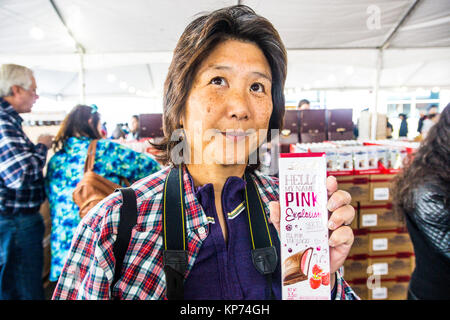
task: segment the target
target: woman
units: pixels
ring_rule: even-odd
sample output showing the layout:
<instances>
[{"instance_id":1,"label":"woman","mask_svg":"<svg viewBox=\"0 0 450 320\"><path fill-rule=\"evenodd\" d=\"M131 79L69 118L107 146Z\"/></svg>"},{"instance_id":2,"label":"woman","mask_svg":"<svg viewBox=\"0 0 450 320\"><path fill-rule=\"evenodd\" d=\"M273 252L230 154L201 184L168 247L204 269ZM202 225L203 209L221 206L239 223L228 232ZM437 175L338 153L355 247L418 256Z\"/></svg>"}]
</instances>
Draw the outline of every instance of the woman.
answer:
<instances>
[{"instance_id":1,"label":"woman","mask_svg":"<svg viewBox=\"0 0 450 320\"><path fill-rule=\"evenodd\" d=\"M159 164L151 157L134 151L126 147L102 138L100 131L101 129L100 116L95 106L91 107L83 105L78 105L66 116L56 137L53 144L55 153L48 163L46 179L46 190L49 202L52 221L51 242L51 260L50 281L57 281L63 267L75 230L80 222L79 207L73 202L72 193L83 176L88 146L93 139L100 139L97 144L94 169L96 173L118 184L120 183L120 177L127 178L131 183L161 169Z\"/></svg>"},{"instance_id":2,"label":"woman","mask_svg":"<svg viewBox=\"0 0 450 320\"><path fill-rule=\"evenodd\" d=\"M398 212L402 213L406 220L408 230L413 243L416 261L416 266L410 281L408 299L450 299L450 197L450 105L446 106L440 117L439 122L432 127L409 165L398 178L394 190L394 203Z\"/></svg>"},{"instance_id":3,"label":"woman","mask_svg":"<svg viewBox=\"0 0 450 320\"><path fill-rule=\"evenodd\" d=\"M172 170L181 170L180 188L184 195L185 211L182 215L186 230L187 270L182 276L185 299L265 299L270 291L277 299L281 299L280 264L270 277L260 274L252 264L249 223L244 212L244 193L248 184L242 179L247 172L257 187L265 213L271 222L268 228L279 255L279 226L278 181L258 173L259 158L253 156L272 129L280 129L284 113L284 97L283 92L287 65L285 48L272 24L245 6L234 6L218 10L198 18L188 25L177 44L165 84L164 95L164 139L158 147L163 153L163 160L171 166L147 178L132 186L136 194L138 215L118 283L111 288L116 261L111 249L116 239L122 201L121 195L110 196L84 219L77 232L76 239L54 294L55 299L167 299L167 275L163 269L163 246L168 240L162 236L167 232L163 218L165 199L165 179ZM333 212L330 222L332 233L330 237L331 283L336 299L357 299L337 271L343 264L353 241L353 234L349 226L354 216L354 211L349 205L351 198L348 193L337 191L336 179L331 178L327 181L330 196L329 210ZM176 138L181 135L183 144Z\"/></svg>"}]
</instances>

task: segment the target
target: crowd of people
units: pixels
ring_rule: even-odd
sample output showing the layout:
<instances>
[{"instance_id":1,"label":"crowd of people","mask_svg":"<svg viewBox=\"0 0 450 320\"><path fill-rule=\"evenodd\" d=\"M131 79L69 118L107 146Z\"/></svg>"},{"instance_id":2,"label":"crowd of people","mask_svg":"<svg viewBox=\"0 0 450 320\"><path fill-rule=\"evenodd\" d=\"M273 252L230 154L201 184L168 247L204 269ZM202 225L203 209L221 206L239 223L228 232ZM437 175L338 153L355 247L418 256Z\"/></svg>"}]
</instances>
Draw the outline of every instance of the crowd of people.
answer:
<instances>
[{"instance_id":1,"label":"crowd of people","mask_svg":"<svg viewBox=\"0 0 450 320\"><path fill-rule=\"evenodd\" d=\"M1 170L0 195L0 288L0 299L44 299L42 278L43 258L42 242L44 233L43 219L38 209L47 197L49 203L52 228L51 235L51 264L49 281L57 281L59 277L76 230L81 220L78 207L73 201L73 192L82 177L89 144L93 140L98 140L95 158L94 172L118 184L122 176L132 183L162 168L150 155L139 153L105 138L102 133L101 118L96 106L76 105L65 118L56 137L47 134L39 137L34 145L23 131L21 114L31 112L32 106L39 97L36 93L36 82L32 71L26 67L10 64L1 66L0 75L1 90L0 95L0 137L1 145L0 166ZM47 152L52 147L56 153L47 160ZM46 177L42 173L46 165Z\"/></svg>"},{"instance_id":2,"label":"crowd of people","mask_svg":"<svg viewBox=\"0 0 450 320\"><path fill-rule=\"evenodd\" d=\"M25 135L20 114L30 112L38 96L36 92L37 85L32 71L26 67L9 64L0 68L0 299L43 299L42 275L44 226L39 210L45 199L49 200L52 223L50 280L57 282L52 299L168 299L169 285L165 253L165 182L171 174L178 175L177 185L183 195L186 233L181 275L185 299L281 299L281 266L268 275L257 272L250 253L252 246L247 218L236 211L245 201L248 179L252 180L261 194L260 202L269 220L267 227L278 255L280 250L279 233L280 211L277 179L260 173L257 169L260 163L247 165L249 156L259 148L264 141L248 144L243 154L233 154L232 165L221 150L227 129L281 129L285 104L283 92L287 69L287 54L279 35L271 23L246 6L238 5L214 11L192 21L184 31L176 46L165 84L164 97L164 138L156 147L162 154L157 163L152 156L136 152L106 138L97 106L76 105L65 118L56 137L41 135L35 144ZM448 286L449 256L448 244L449 206L449 105L436 125L430 129L419 154L399 182L399 190L408 190L408 198L400 194L395 200L408 218L417 252L417 273L410 297L424 299L437 296L431 294L435 285ZM123 261L119 261L114 251L125 201L120 192L112 193L94 207L82 219L72 195L83 175L91 141L96 141L94 172L119 185L122 177L129 180L136 199L136 220ZM350 225L356 214L351 203L351 195L338 189L337 180L330 176L327 180L329 220L330 285L332 299L354 300L359 298L345 280L340 270L350 250L354 238ZM176 162L172 134L181 128L188 147L181 164ZM204 130L215 129L218 133L214 139L193 143L200 119ZM443 270L431 270L422 254L432 257ZM189 161L198 151L200 147L206 157L201 163ZM136 117L130 124L131 138L138 138ZM425 285L420 275L433 273L433 278ZM449 291L444 289L436 291L439 298L448 298ZM420 198L414 197L415 192L421 194L420 187L429 190ZM47 151L54 148L55 154L47 160ZM420 179L416 172L426 173L426 179ZM308 108L310 102L302 104L302 108Z\"/></svg>"}]
</instances>

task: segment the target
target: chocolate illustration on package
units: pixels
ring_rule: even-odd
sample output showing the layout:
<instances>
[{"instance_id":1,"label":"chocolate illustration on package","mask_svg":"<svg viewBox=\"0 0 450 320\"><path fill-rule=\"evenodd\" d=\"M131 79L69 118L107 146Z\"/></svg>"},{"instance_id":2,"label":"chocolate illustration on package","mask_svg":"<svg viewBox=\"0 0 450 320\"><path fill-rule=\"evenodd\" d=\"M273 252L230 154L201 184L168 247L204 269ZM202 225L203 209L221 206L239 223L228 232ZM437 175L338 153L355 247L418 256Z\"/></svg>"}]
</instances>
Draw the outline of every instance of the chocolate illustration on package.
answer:
<instances>
[{"instance_id":1,"label":"chocolate illustration on package","mask_svg":"<svg viewBox=\"0 0 450 320\"><path fill-rule=\"evenodd\" d=\"M312 246L291 256L284 260L284 265L283 284L284 286L296 283L302 281L307 280L308 278L309 267L312 255L313 250Z\"/></svg>"}]
</instances>

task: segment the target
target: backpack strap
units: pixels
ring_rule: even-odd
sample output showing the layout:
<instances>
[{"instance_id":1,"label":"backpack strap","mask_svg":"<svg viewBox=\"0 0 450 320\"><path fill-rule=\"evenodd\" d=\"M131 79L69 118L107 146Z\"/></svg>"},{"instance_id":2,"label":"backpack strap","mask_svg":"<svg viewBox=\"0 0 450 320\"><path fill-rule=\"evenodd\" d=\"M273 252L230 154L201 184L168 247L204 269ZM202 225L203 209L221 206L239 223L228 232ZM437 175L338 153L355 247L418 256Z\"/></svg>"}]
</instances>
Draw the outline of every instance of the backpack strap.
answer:
<instances>
[{"instance_id":1,"label":"backpack strap","mask_svg":"<svg viewBox=\"0 0 450 320\"><path fill-rule=\"evenodd\" d=\"M98 139L95 139L91 141L89 145L85 162L84 172L93 171L94 166L95 162L96 149L97 145Z\"/></svg>"},{"instance_id":2,"label":"backpack strap","mask_svg":"<svg viewBox=\"0 0 450 320\"><path fill-rule=\"evenodd\" d=\"M187 268L186 231L185 220L184 187L181 165L177 168L172 168L168 175L164 186L163 203L163 233L164 237L163 266L166 278L166 295L169 300L180 300L184 299L184 275Z\"/></svg>"},{"instance_id":3,"label":"backpack strap","mask_svg":"<svg viewBox=\"0 0 450 320\"><path fill-rule=\"evenodd\" d=\"M117 238L113 246L113 253L116 261L115 266L114 278L110 287L111 289L111 294L113 288L121 276L124 258L128 248L131 237L132 229L137 223L137 207L135 191L131 188L115 189L122 193L123 203L120 210L120 215Z\"/></svg>"},{"instance_id":4,"label":"backpack strap","mask_svg":"<svg viewBox=\"0 0 450 320\"><path fill-rule=\"evenodd\" d=\"M272 276L278 264L278 258L276 249L272 242L267 219L257 187L255 183L247 171L245 175L246 186L245 191L245 196L246 208L248 217L252 248L251 254L253 263L258 272L266 277L266 299L275 299L272 288Z\"/></svg>"}]
</instances>

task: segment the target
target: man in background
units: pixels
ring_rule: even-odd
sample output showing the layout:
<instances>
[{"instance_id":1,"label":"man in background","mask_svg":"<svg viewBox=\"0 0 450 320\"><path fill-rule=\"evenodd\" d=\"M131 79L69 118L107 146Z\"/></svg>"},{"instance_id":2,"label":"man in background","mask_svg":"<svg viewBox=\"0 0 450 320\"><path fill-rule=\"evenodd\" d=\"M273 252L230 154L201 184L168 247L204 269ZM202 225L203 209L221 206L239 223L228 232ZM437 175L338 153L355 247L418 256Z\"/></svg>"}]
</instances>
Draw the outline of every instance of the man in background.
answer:
<instances>
[{"instance_id":1,"label":"man in background","mask_svg":"<svg viewBox=\"0 0 450 320\"><path fill-rule=\"evenodd\" d=\"M45 199L43 171L46 162L47 152L51 146L53 137L49 135L42 135L38 137L36 145L31 142L22 129L23 120L19 114L31 112L32 107L39 97L36 92L36 82L31 70L22 66L10 64L0 65L0 300L17 300L44 299L42 278L43 266L43 244L44 226L43 219L39 211L41 205Z\"/></svg>"},{"instance_id":2,"label":"man in background","mask_svg":"<svg viewBox=\"0 0 450 320\"><path fill-rule=\"evenodd\" d=\"M298 109L299 110L305 110L310 109L310 104L309 100L305 99L303 99L299 102L297 110Z\"/></svg>"},{"instance_id":3,"label":"man in background","mask_svg":"<svg viewBox=\"0 0 450 320\"><path fill-rule=\"evenodd\" d=\"M406 114L402 113L398 115L401 121L400 126L399 133L399 137L407 137L408 133L408 129L407 118Z\"/></svg>"}]
</instances>

